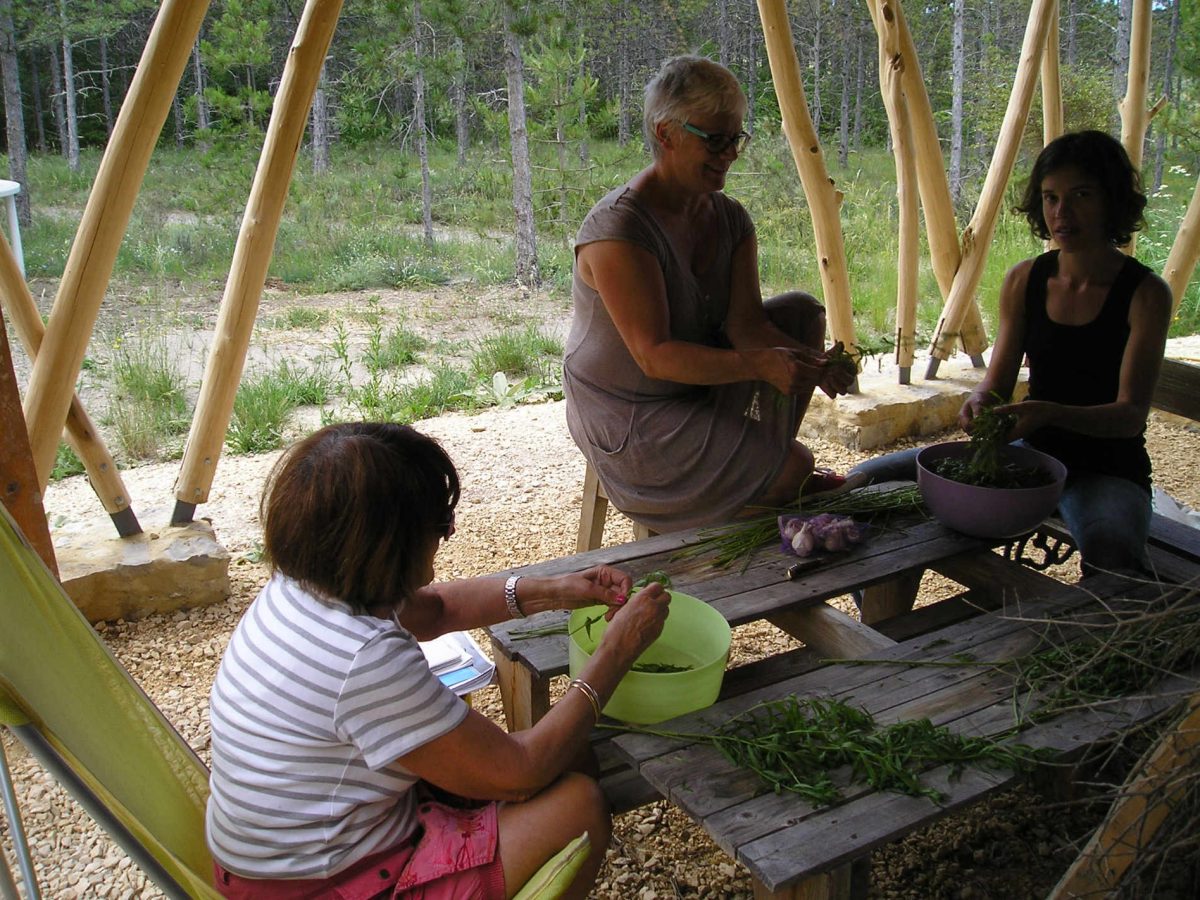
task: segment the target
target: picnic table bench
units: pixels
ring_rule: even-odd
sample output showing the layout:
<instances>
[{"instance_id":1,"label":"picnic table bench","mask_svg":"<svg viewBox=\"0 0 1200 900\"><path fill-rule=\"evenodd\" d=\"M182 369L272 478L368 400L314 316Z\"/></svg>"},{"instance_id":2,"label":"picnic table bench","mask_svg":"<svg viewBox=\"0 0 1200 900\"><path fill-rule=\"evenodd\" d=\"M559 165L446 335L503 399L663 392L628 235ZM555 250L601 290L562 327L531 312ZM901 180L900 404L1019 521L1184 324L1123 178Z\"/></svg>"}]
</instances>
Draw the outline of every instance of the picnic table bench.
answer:
<instances>
[{"instance_id":1,"label":"picnic table bench","mask_svg":"<svg viewBox=\"0 0 1200 900\"><path fill-rule=\"evenodd\" d=\"M965 536L919 516L880 530L867 543L815 565L795 582L785 576L789 558L770 545L755 552L744 567L713 568L703 555L682 559L679 554L703 538L699 531L663 535L512 570L533 575L565 572L600 563L618 565L636 575L655 570L668 572L675 587L706 599L734 625L765 618L802 640L805 646L729 669L716 705L658 726L670 730L705 733L758 702L786 696L835 696L864 707L882 723L922 717L971 734L997 734L1012 726L1011 678L995 673L912 666L912 660L943 660L968 651L978 658L1008 659L1030 650L1042 636L1023 619L1062 616L1122 595L1136 601L1172 588L1169 583L1200 584L1200 533L1156 515L1149 553L1163 584L1108 576L1088 580L1086 588L1066 585L994 550L994 542ZM870 851L1014 781L1013 773L970 769L953 781L949 769L928 772L923 781L945 792L945 802L848 787L844 803L819 810L793 796L770 794L754 774L731 765L712 746L598 729L593 738L605 791L618 813L664 797L703 826L720 848L748 868L758 897L850 897L863 876ZM550 681L568 670L566 639L562 634L521 640L519 632L566 617L558 611L490 628L509 728L528 727L548 710ZM1154 696L1115 705L1104 714L1062 716L1022 733L1022 743L1052 749L1063 760L1139 721L1162 713L1193 680L1185 675L1170 678ZM922 571L932 568L964 587L962 591L931 605L910 609ZM832 607L825 601L861 588L867 624ZM828 662L869 656L872 665Z\"/></svg>"},{"instance_id":2,"label":"picnic table bench","mask_svg":"<svg viewBox=\"0 0 1200 900\"><path fill-rule=\"evenodd\" d=\"M923 718L959 733L1001 737L1013 728L1013 673L995 667L965 668L921 665L971 657L1000 662L1028 653L1049 637L1044 623L1102 614L1154 598L1200 600L1200 531L1155 513L1147 546L1156 579L1133 580L1117 575L1098 575L1082 585L1065 585L1040 571L1068 556L1071 535L1052 517L1028 539L1003 545L953 532L933 520L909 519L877 531L866 544L812 565L794 582L784 573L793 560L772 547L760 548L744 566L714 569L704 555L686 556L704 536L700 530L661 535L512 570L524 574L558 574L602 563L622 567L636 576L658 570L668 572L675 587L709 601L733 626L765 618L805 644L728 670L716 705L655 727L681 733L708 733L758 703L793 696L835 697L863 707L881 724ZM947 765L922 774L923 783L942 792L941 802L851 785L845 772L836 774L844 798L834 806L818 808L793 795L770 793L754 773L731 764L710 743L598 728L592 737L605 791L618 813L664 797L704 827L715 843L750 872L756 897L850 898L864 893L871 851L1014 782L1018 774L971 767L957 774ZM1200 670L1167 675L1153 692L1055 716L1020 731L1021 744L1051 752L1061 774L1089 748L1109 742L1133 725L1158 717L1197 690ZM548 711L550 681L568 671L566 637L559 635L523 640L513 634L566 617L560 611L489 629L509 729L528 727ZM1154 399L1155 408L1194 419L1200 417L1200 366L1165 359ZM930 605L912 608L922 576L930 568L962 586L962 591ZM826 601L859 591L861 618L844 615ZM1069 625L1056 636L1063 641L1073 633Z\"/></svg>"}]
</instances>

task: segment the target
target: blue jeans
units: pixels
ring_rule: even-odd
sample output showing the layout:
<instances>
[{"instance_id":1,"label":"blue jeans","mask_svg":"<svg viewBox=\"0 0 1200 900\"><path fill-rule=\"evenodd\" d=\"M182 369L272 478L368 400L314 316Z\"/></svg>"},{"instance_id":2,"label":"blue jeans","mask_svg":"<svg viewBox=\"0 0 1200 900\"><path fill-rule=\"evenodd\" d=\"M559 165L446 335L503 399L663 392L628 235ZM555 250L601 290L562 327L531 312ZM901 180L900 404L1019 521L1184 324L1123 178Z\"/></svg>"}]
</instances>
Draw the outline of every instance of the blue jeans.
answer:
<instances>
[{"instance_id":1,"label":"blue jeans","mask_svg":"<svg viewBox=\"0 0 1200 900\"><path fill-rule=\"evenodd\" d=\"M1152 511L1151 495L1131 481L1115 476L1082 473L1068 475L1057 510L1069 530L1081 557L1083 575L1094 574L1098 571L1134 570L1150 571L1146 547ZM916 480L916 456L923 448L917 447L888 454L860 463L850 473L865 473L871 483L896 480ZM1023 440L1018 445L1029 446Z\"/></svg>"},{"instance_id":2,"label":"blue jeans","mask_svg":"<svg viewBox=\"0 0 1200 900\"><path fill-rule=\"evenodd\" d=\"M1152 512L1151 495L1131 481L1120 477L1087 473L1068 475L1057 509L1081 554L1082 571L1085 576L1100 571L1134 570L1149 571L1149 561L1146 548Z\"/></svg>"}]
</instances>

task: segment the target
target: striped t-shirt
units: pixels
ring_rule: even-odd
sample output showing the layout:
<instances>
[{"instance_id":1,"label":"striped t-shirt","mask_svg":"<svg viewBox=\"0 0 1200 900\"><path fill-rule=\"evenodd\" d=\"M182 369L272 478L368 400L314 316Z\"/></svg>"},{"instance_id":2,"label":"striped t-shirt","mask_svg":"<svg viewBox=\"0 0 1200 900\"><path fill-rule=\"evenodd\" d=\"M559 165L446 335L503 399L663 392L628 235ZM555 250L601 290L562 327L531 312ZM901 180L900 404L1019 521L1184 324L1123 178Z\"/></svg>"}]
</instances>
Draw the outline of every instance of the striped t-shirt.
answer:
<instances>
[{"instance_id":1,"label":"striped t-shirt","mask_svg":"<svg viewBox=\"0 0 1200 900\"><path fill-rule=\"evenodd\" d=\"M320 878L332 875L362 858L406 839L415 826L415 777L395 761L399 757L452 730L465 718L468 708L432 674L414 637L393 622L352 613L346 605L319 601L290 579L278 574L269 581L238 624L222 660L210 698L212 764L206 826L209 847L223 867L242 876L264 878Z\"/></svg>"}]
</instances>

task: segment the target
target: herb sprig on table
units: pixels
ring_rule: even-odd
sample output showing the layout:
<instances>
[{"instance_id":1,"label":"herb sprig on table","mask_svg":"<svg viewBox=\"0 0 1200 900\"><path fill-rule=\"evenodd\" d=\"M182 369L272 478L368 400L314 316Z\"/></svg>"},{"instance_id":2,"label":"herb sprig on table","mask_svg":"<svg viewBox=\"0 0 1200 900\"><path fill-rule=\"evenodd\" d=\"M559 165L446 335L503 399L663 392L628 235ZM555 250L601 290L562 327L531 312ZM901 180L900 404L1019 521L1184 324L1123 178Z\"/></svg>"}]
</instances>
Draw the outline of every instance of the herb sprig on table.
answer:
<instances>
[{"instance_id":1,"label":"herb sprig on table","mask_svg":"<svg viewBox=\"0 0 1200 900\"><path fill-rule=\"evenodd\" d=\"M1033 759L1034 751L1023 746L956 734L925 719L899 722L880 728L869 713L833 699L790 697L764 702L731 719L710 734L672 732L643 727L606 725L600 727L711 743L734 764L754 771L775 793L793 792L819 807L841 801L843 794L834 782L831 772L849 767L851 781L867 784L875 789L926 797L938 803L944 794L920 781L919 773L934 766L949 765L956 776L966 764L977 764L992 768L1022 769Z\"/></svg>"},{"instance_id":2,"label":"herb sprig on table","mask_svg":"<svg viewBox=\"0 0 1200 900\"><path fill-rule=\"evenodd\" d=\"M761 516L702 531L699 540L677 554L680 559L692 559L712 553L714 566L724 568L743 560L743 571L754 551L765 544L779 539L778 516L782 513L820 514L825 513L855 517L862 520L870 520L882 515L921 509L923 500L916 484L899 487L883 490L868 487L855 489L834 497L801 499L797 504L772 511Z\"/></svg>"}]
</instances>

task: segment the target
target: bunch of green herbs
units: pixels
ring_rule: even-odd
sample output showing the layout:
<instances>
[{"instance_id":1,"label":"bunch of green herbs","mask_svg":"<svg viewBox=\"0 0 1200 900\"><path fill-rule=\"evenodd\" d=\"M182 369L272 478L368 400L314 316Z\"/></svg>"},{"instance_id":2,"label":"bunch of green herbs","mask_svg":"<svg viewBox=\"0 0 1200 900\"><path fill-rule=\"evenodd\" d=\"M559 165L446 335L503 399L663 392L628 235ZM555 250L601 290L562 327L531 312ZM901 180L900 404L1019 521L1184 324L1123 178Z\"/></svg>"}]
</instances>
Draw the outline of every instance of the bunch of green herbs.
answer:
<instances>
[{"instance_id":1,"label":"bunch of green herbs","mask_svg":"<svg viewBox=\"0 0 1200 900\"><path fill-rule=\"evenodd\" d=\"M740 561L744 572L754 551L768 543L779 539L778 516L786 513L812 515L824 513L849 516L864 521L873 521L882 516L920 510L923 502L918 488L915 484L886 489L869 487L858 488L836 496L806 498L802 495L796 504L727 525L701 531L699 540L678 553L677 558L694 559L711 553L713 566L724 569Z\"/></svg>"},{"instance_id":2,"label":"bunch of green herbs","mask_svg":"<svg viewBox=\"0 0 1200 900\"><path fill-rule=\"evenodd\" d=\"M925 719L899 722L880 728L869 713L834 699L787 697L762 703L734 717L709 734L689 734L628 726L607 726L635 732L711 743L733 764L752 770L775 793L793 792L818 807L838 803L844 796L834 781L833 772L848 768L851 782L864 783L875 789L925 797L937 803L944 798L941 791L920 782L921 771L948 764L956 776L968 763L994 768L1022 769L1033 758L1033 751L1020 745L999 743L985 738L958 735Z\"/></svg>"},{"instance_id":3,"label":"bunch of green herbs","mask_svg":"<svg viewBox=\"0 0 1200 900\"><path fill-rule=\"evenodd\" d=\"M967 454L960 457L949 457L934 461L930 467L939 475L950 480L974 486L1006 489L1039 487L1050 483L1054 479L1046 470L1038 466L1024 466L1014 463L1008 457L1008 436L1016 422L1016 416L1010 413L1000 413L993 407L985 407L973 419Z\"/></svg>"}]
</instances>

